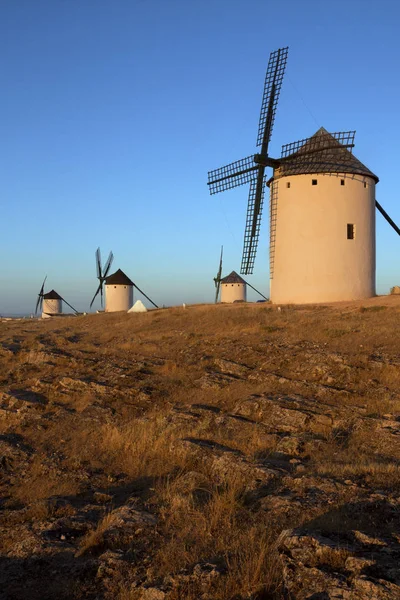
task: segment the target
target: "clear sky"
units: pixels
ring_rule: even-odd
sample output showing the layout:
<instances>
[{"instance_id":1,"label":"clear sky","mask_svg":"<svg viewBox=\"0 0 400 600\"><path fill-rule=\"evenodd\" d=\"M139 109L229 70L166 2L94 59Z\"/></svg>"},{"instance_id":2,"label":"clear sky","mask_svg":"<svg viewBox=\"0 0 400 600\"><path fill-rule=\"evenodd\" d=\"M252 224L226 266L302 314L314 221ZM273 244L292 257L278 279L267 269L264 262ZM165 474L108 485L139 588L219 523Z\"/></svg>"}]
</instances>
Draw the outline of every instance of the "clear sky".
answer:
<instances>
[{"instance_id":1,"label":"clear sky","mask_svg":"<svg viewBox=\"0 0 400 600\"><path fill-rule=\"evenodd\" d=\"M0 0L0 298L0 313L32 312L43 277L48 274L46 290L54 288L79 310L86 310L97 285L94 254L100 244L104 261L111 248L115 256L112 272L120 267L159 305L212 301L221 243L224 247L224 275L240 268L248 189L247 185L212 197L207 193L207 171L254 153L265 72L270 51L289 45L289 56L270 148L271 155L279 157L281 145L313 134L321 125L330 131L357 129L355 155L380 177L376 197L398 224L400 209L397 186L399 174L400 10L397 0L101 0ZM377 213L377 292L386 294L391 286L400 283L400 238ZM266 203L254 274L247 279L268 296L268 212Z\"/></svg>"}]
</instances>

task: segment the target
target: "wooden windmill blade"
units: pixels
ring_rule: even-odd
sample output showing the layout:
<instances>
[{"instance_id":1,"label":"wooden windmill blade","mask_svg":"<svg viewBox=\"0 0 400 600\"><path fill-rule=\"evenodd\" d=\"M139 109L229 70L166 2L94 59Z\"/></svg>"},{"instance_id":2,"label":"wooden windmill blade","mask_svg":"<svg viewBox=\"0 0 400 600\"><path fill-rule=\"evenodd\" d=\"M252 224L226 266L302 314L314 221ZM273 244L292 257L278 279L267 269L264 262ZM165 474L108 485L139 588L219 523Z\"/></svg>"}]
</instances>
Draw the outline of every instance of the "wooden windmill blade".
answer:
<instances>
[{"instance_id":1,"label":"wooden windmill blade","mask_svg":"<svg viewBox=\"0 0 400 600\"><path fill-rule=\"evenodd\" d=\"M265 189L265 167L277 167L280 162L268 156L268 148L271 137L288 54L288 47L276 50L270 54L264 85L258 130L257 145L261 146L261 153L253 155L210 172L208 176L208 184L211 195L246 183L250 183L242 261L241 272L247 274L252 274L257 248Z\"/></svg>"},{"instance_id":2,"label":"wooden windmill blade","mask_svg":"<svg viewBox=\"0 0 400 600\"><path fill-rule=\"evenodd\" d=\"M96 265L97 277L99 281L99 284L90 304L90 308L91 308L98 294L100 293L100 297L101 307L103 307L103 287L105 279L107 276L114 258L112 251L111 251L105 264L103 269L101 263L101 254L100 247L95 251Z\"/></svg>"},{"instance_id":3,"label":"wooden windmill blade","mask_svg":"<svg viewBox=\"0 0 400 600\"><path fill-rule=\"evenodd\" d=\"M45 283L47 278L47 275L46 275L39 292L37 301L35 309L35 316L37 313L39 308L42 309L43 302L44 288Z\"/></svg>"},{"instance_id":4,"label":"wooden windmill blade","mask_svg":"<svg viewBox=\"0 0 400 600\"><path fill-rule=\"evenodd\" d=\"M101 254L100 247L98 247L95 254L96 260L97 278L100 280L102 277L101 258Z\"/></svg>"},{"instance_id":5,"label":"wooden windmill blade","mask_svg":"<svg viewBox=\"0 0 400 600\"><path fill-rule=\"evenodd\" d=\"M107 276L114 258L113 253L111 250L110 253L104 267L102 276L103 282Z\"/></svg>"},{"instance_id":6,"label":"wooden windmill blade","mask_svg":"<svg viewBox=\"0 0 400 600\"><path fill-rule=\"evenodd\" d=\"M260 167L257 179L251 182L249 192L244 240L241 268L241 274L252 274L257 250L261 221L262 212L265 190L265 186L264 167Z\"/></svg>"},{"instance_id":7,"label":"wooden windmill blade","mask_svg":"<svg viewBox=\"0 0 400 600\"><path fill-rule=\"evenodd\" d=\"M254 156L253 155L229 164L223 167L209 172L208 175L208 180L209 190L211 195L248 183L255 177L258 168L254 163Z\"/></svg>"},{"instance_id":8,"label":"wooden windmill blade","mask_svg":"<svg viewBox=\"0 0 400 600\"><path fill-rule=\"evenodd\" d=\"M288 46L271 52L265 79L258 131L257 146L262 146L262 154L268 155L268 147L271 136L275 118L275 115L280 93L288 55Z\"/></svg>"},{"instance_id":9,"label":"wooden windmill blade","mask_svg":"<svg viewBox=\"0 0 400 600\"><path fill-rule=\"evenodd\" d=\"M217 274L217 275L214 279L215 289L216 287L215 303L217 303L220 289L221 282L222 268L223 248L223 246L221 246L221 251L219 267Z\"/></svg>"}]
</instances>

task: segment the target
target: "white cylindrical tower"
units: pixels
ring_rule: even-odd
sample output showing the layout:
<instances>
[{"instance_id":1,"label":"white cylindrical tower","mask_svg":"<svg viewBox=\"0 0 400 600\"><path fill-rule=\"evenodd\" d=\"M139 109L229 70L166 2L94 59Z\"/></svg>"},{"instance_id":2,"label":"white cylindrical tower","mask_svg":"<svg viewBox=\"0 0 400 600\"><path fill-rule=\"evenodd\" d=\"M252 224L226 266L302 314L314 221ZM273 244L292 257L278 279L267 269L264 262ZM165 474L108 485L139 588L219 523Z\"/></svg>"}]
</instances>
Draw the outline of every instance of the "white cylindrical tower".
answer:
<instances>
[{"instance_id":1,"label":"white cylindrical tower","mask_svg":"<svg viewBox=\"0 0 400 600\"><path fill-rule=\"evenodd\" d=\"M286 168L276 169L271 183L270 262L270 295L272 303L313 303L342 301L368 298L375 295L375 184L379 179L344 148L340 148L341 156L346 152L352 157L341 164L344 172L329 172L329 162L320 173L317 157L313 157L313 169L317 168L317 172L305 173L298 169L289 174Z\"/></svg>"},{"instance_id":2,"label":"white cylindrical tower","mask_svg":"<svg viewBox=\"0 0 400 600\"><path fill-rule=\"evenodd\" d=\"M109 276L105 280L105 312L129 311L133 304L133 283L122 270L118 269L115 273Z\"/></svg>"},{"instance_id":3,"label":"white cylindrical tower","mask_svg":"<svg viewBox=\"0 0 400 600\"><path fill-rule=\"evenodd\" d=\"M221 303L246 302L246 282L233 270L229 275L222 279L221 280Z\"/></svg>"},{"instance_id":4,"label":"white cylindrical tower","mask_svg":"<svg viewBox=\"0 0 400 600\"><path fill-rule=\"evenodd\" d=\"M42 318L50 317L50 316L62 313L62 298L55 290L51 290L51 291L43 295Z\"/></svg>"}]
</instances>

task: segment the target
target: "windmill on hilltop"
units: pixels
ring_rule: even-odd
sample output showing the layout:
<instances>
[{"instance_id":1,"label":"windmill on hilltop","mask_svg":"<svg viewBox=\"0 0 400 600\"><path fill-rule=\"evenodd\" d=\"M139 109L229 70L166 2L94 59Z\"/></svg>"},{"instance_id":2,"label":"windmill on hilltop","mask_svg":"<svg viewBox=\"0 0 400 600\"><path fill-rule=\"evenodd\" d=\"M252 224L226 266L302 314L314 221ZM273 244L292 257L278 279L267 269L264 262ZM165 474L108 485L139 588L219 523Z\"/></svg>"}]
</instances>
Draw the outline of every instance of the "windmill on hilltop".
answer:
<instances>
[{"instance_id":1,"label":"windmill on hilltop","mask_svg":"<svg viewBox=\"0 0 400 600\"><path fill-rule=\"evenodd\" d=\"M70 305L66 300L57 293L54 289L49 292L44 293L44 288L47 277L46 276L39 291L35 309L35 316L39 310L41 313L42 318L47 318L55 316L58 316L62 314L62 301L73 310L75 314L79 314L78 313L75 308Z\"/></svg>"},{"instance_id":2,"label":"windmill on hilltop","mask_svg":"<svg viewBox=\"0 0 400 600\"><path fill-rule=\"evenodd\" d=\"M288 48L281 48L271 53L266 74L257 139L260 152L216 170L209 172L208 183L211 194L250 183L241 269L241 274L252 274L254 266L260 229L265 187L270 187L270 294L272 302L283 303L324 302L367 298L375 295L375 206L400 236L399 229L375 198L375 185L380 179L352 154L355 131L329 133L322 127L312 137L283 145L280 159L269 157L268 150L288 55ZM273 169L273 176L268 181L265 174L268 167Z\"/></svg>"},{"instance_id":3,"label":"windmill on hilltop","mask_svg":"<svg viewBox=\"0 0 400 600\"><path fill-rule=\"evenodd\" d=\"M221 289L221 295L220 302L225 303L246 302L247 298L247 291L246 286L250 287L260 295L261 295L264 300L268 300L265 296L250 284L247 282L234 271L233 271L226 277L222 278L222 270L223 246L221 246L221 250L219 266L217 274L214 278L214 282L216 290L215 301L217 304L220 291Z\"/></svg>"},{"instance_id":4,"label":"windmill on hilltop","mask_svg":"<svg viewBox=\"0 0 400 600\"><path fill-rule=\"evenodd\" d=\"M111 251L109 255L104 267L101 266L101 258L100 247L95 252L96 260L97 277L99 281L98 287L89 307L91 307L99 292L101 297L101 306L103 306L103 287L105 284L105 312L129 311L133 304L133 288L135 288L152 304L157 308L159 308L120 268L115 273L108 275L114 257Z\"/></svg>"}]
</instances>

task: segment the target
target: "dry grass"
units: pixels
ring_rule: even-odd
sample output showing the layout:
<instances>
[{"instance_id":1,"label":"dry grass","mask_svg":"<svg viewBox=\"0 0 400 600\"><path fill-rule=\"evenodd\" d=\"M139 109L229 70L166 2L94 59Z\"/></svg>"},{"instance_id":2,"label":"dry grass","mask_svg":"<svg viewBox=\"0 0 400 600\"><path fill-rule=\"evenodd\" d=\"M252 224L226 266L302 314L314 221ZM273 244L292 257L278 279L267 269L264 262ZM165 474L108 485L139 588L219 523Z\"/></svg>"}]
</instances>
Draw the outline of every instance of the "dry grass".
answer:
<instances>
[{"instance_id":1,"label":"dry grass","mask_svg":"<svg viewBox=\"0 0 400 600\"><path fill-rule=\"evenodd\" d=\"M79 490L79 485L69 477L62 474L55 469L48 469L45 464L41 455L35 457L29 466L25 475L13 488L13 498L17 503L21 503L25 505L48 499L54 496L74 496ZM38 504L39 508L42 505Z\"/></svg>"},{"instance_id":2,"label":"dry grass","mask_svg":"<svg viewBox=\"0 0 400 600\"><path fill-rule=\"evenodd\" d=\"M224 578L218 578L210 583L210 591L215 599L222 600L235 594L242 594L247 597L261 590L271 593L278 591L280 583L277 552L274 545L272 531L265 519L251 518L243 503L246 486L244 480L237 476L227 480L223 487L205 488L207 500L199 504L191 494L182 495L176 488L176 482L159 490L164 526L167 536L167 540L154 559L153 568L159 575L177 573L203 561L210 561L210 557L218 557L217 562L227 573ZM194 597L201 591L194 580L178 588L173 598Z\"/></svg>"},{"instance_id":3,"label":"dry grass","mask_svg":"<svg viewBox=\"0 0 400 600\"><path fill-rule=\"evenodd\" d=\"M78 551L76 553L76 558L92 552L98 552L106 548L106 543L103 535L115 524L115 518L112 513L108 513L100 520L95 528L87 533L81 540Z\"/></svg>"},{"instance_id":4,"label":"dry grass","mask_svg":"<svg viewBox=\"0 0 400 600\"><path fill-rule=\"evenodd\" d=\"M338 549L327 547L323 547L318 549L315 555L313 560L310 562L310 566L321 566L330 569L334 571L341 571L345 570L345 565L347 558L351 555L349 551L343 548Z\"/></svg>"},{"instance_id":5,"label":"dry grass","mask_svg":"<svg viewBox=\"0 0 400 600\"><path fill-rule=\"evenodd\" d=\"M197 600L203 593L216 600L257 597L281 599L281 569L276 544L279 528L295 526L327 512L326 494L308 503L311 487L326 484L338 489L332 505L349 502L357 493L400 490L400 452L395 435L390 446L376 428L386 414L394 424L400 414L398 357L400 353L395 334L400 311L400 299L376 299L375 304L310 307L283 307L280 312L270 305L203 306L154 311L143 315L104 314L57 321L1 324L0 343L19 346L16 354L5 353L0 365L0 376L5 392L38 390L45 402L2 417L2 441L12 455L7 468L17 470L2 489L10 505L25 505L10 523L26 525L84 514L95 506L102 519L76 546L76 558L92 561L105 550L123 549L131 561L140 543L130 535L112 538L107 533L117 525L105 506L122 506L133 494L140 507L158 515L157 533L141 541L148 563L129 563L131 569L142 568L155 579L174 581L167 600ZM223 476L214 469L213 458L232 456L252 468L260 462L281 458L277 448L282 436L279 426L270 432L267 415L240 421L233 414L236 405L255 394L308 397L334 411L344 411L338 426L322 422L296 430L306 449L298 451L301 470L296 474L296 460L277 471L277 480L262 492L269 501L280 484L278 500L289 498L288 514L260 508L249 478L233 468ZM199 379L216 369L216 359L223 358L249 367L242 379L231 378L219 385L203 385ZM326 549L316 556L315 565L341 571L348 555L344 550ZM109 584L108 599L136 600L139 594L124 580ZM201 584L193 570L204 563L215 565L215 574ZM81 381L82 393L57 384L63 377ZM62 509L50 501L53 496L67 497L71 504ZM91 383L107 385L106 391L91 387ZM18 472L18 460L25 461Z\"/></svg>"}]
</instances>

